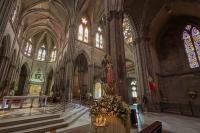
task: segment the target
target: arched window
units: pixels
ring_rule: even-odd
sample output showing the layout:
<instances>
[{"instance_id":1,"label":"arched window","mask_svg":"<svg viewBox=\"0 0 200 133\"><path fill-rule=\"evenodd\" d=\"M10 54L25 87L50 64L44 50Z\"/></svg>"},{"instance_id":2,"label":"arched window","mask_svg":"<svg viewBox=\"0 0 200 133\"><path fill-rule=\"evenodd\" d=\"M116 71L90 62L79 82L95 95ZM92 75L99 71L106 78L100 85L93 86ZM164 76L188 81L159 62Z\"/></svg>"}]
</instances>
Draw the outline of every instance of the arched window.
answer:
<instances>
[{"instance_id":1,"label":"arched window","mask_svg":"<svg viewBox=\"0 0 200 133\"><path fill-rule=\"evenodd\" d=\"M45 60L46 54L46 50L44 45L42 45L40 49L39 47L37 59L43 61Z\"/></svg>"},{"instance_id":2,"label":"arched window","mask_svg":"<svg viewBox=\"0 0 200 133\"><path fill-rule=\"evenodd\" d=\"M28 56L31 56L32 48L32 39L30 38L27 42L25 47L24 54Z\"/></svg>"},{"instance_id":3,"label":"arched window","mask_svg":"<svg viewBox=\"0 0 200 133\"><path fill-rule=\"evenodd\" d=\"M55 61L56 57L56 51L57 53L56 49L54 49L51 54L51 62Z\"/></svg>"},{"instance_id":4,"label":"arched window","mask_svg":"<svg viewBox=\"0 0 200 133\"><path fill-rule=\"evenodd\" d=\"M132 97L136 97L135 98L138 96L137 94L136 81L135 80L131 82L132 92Z\"/></svg>"},{"instance_id":5,"label":"arched window","mask_svg":"<svg viewBox=\"0 0 200 133\"><path fill-rule=\"evenodd\" d=\"M88 41L89 33L88 26L88 22L86 18L82 18L81 20L81 24L79 25L78 36L78 40L82 41L87 43Z\"/></svg>"},{"instance_id":6,"label":"arched window","mask_svg":"<svg viewBox=\"0 0 200 133\"><path fill-rule=\"evenodd\" d=\"M98 30L96 34L96 47L99 48L103 49L103 38L102 31L101 27L98 27Z\"/></svg>"},{"instance_id":7,"label":"arched window","mask_svg":"<svg viewBox=\"0 0 200 133\"><path fill-rule=\"evenodd\" d=\"M18 8L19 7L16 7L12 15L12 19L11 17L12 22L13 24L16 17Z\"/></svg>"},{"instance_id":8,"label":"arched window","mask_svg":"<svg viewBox=\"0 0 200 133\"><path fill-rule=\"evenodd\" d=\"M183 38L184 42L185 50L187 54L190 67L191 68L195 68L199 67L200 61L200 33L197 27L196 27L192 25L186 25L186 27L184 29L183 34Z\"/></svg>"},{"instance_id":9,"label":"arched window","mask_svg":"<svg viewBox=\"0 0 200 133\"><path fill-rule=\"evenodd\" d=\"M133 39L132 29L131 24L129 18L125 15L124 14L123 24L123 28L124 42L127 44L132 44L134 40Z\"/></svg>"},{"instance_id":10,"label":"arched window","mask_svg":"<svg viewBox=\"0 0 200 133\"><path fill-rule=\"evenodd\" d=\"M82 41L83 39L83 31L84 33L83 25L81 23L79 26L79 32L78 39Z\"/></svg>"}]
</instances>

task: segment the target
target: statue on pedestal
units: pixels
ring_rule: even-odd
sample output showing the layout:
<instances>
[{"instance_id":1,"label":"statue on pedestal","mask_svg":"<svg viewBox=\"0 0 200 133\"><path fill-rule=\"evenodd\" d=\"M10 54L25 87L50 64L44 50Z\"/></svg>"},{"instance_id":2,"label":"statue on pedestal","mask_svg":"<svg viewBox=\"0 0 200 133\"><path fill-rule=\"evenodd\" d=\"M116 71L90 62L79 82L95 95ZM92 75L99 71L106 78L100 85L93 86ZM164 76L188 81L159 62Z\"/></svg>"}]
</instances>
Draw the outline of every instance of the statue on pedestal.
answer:
<instances>
[{"instance_id":1,"label":"statue on pedestal","mask_svg":"<svg viewBox=\"0 0 200 133\"><path fill-rule=\"evenodd\" d=\"M104 87L103 87L106 94L114 94L114 88L113 73L113 66L110 55L105 55L105 56L102 62L102 66L104 70L104 74L103 75L105 78L104 83L105 81Z\"/></svg>"}]
</instances>

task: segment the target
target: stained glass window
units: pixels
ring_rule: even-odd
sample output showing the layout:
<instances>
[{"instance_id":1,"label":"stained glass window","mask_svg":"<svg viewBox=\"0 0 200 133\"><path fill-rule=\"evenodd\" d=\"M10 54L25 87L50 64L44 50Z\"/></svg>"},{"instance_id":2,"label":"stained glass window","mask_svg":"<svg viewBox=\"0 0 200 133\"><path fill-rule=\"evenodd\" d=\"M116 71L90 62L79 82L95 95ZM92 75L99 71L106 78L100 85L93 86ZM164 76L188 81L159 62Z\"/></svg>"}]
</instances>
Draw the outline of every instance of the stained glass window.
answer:
<instances>
[{"instance_id":1,"label":"stained glass window","mask_svg":"<svg viewBox=\"0 0 200 133\"><path fill-rule=\"evenodd\" d=\"M195 27L193 27L192 30L192 35L195 46L198 57L200 60L200 35L199 30Z\"/></svg>"},{"instance_id":2,"label":"stained glass window","mask_svg":"<svg viewBox=\"0 0 200 133\"><path fill-rule=\"evenodd\" d=\"M127 44L132 44L134 40L133 39L132 29L131 24L129 19L125 14L123 21L123 28L124 42Z\"/></svg>"},{"instance_id":3,"label":"stained glass window","mask_svg":"<svg viewBox=\"0 0 200 133\"><path fill-rule=\"evenodd\" d=\"M200 55L200 33L198 29L197 28L197 27L190 25L186 25L186 26L183 32L183 37L185 49L187 54L190 67L191 68L195 68L199 67Z\"/></svg>"},{"instance_id":4,"label":"stained glass window","mask_svg":"<svg viewBox=\"0 0 200 133\"><path fill-rule=\"evenodd\" d=\"M84 36L84 42L88 42L88 28L86 26Z\"/></svg>"},{"instance_id":5,"label":"stained glass window","mask_svg":"<svg viewBox=\"0 0 200 133\"><path fill-rule=\"evenodd\" d=\"M43 61L45 60L46 56L46 50L44 45L42 45L40 49L39 47L37 59Z\"/></svg>"},{"instance_id":6,"label":"stained glass window","mask_svg":"<svg viewBox=\"0 0 200 133\"><path fill-rule=\"evenodd\" d=\"M103 40L102 31L101 27L99 27L97 32L96 35L96 47L99 48L103 49Z\"/></svg>"},{"instance_id":7,"label":"stained glass window","mask_svg":"<svg viewBox=\"0 0 200 133\"><path fill-rule=\"evenodd\" d=\"M37 59L40 60L41 60L42 53L42 49L39 49L38 51L38 55Z\"/></svg>"},{"instance_id":8,"label":"stained glass window","mask_svg":"<svg viewBox=\"0 0 200 133\"><path fill-rule=\"evenodd\" d=\"M86 18L82 18L81 20L81 24L79 25L78 36L78 40L88 43L89 32L88 27L88 22Z\"/></svg>"},{"instance_id":9,"label":"stained glass window","mask_svg":"<svg viewBox=\"0 0 200 133\"><path fill-rule=\"evenodd\" d=\"M51 54L51 62L54 61L55 61L56 57L56 50L53 50Z\"/></svg>"},{"instance_id":10,"label":"stained glass window","mask_svg":"<svg viewBox=\"0 0 200 133\"><path fill-rule=\"evenodd\" d=\"M81 24L80 23L79 28L78 39L82 41L83 39L83 34L84 30L83 29L83 25Z\"/></svg>"},{"instance_id":11,"label":"stained glass window","mask_svg":"<svg viewBox=\"0 0 200 133\"><path fill-rule=\"evenodd\" d=\"M31 56L32 48L32 43L31 45L32 41L30 37L29 41L27 41L24 51L24 54L28 56Z\"/></svg>"}]
</instances>

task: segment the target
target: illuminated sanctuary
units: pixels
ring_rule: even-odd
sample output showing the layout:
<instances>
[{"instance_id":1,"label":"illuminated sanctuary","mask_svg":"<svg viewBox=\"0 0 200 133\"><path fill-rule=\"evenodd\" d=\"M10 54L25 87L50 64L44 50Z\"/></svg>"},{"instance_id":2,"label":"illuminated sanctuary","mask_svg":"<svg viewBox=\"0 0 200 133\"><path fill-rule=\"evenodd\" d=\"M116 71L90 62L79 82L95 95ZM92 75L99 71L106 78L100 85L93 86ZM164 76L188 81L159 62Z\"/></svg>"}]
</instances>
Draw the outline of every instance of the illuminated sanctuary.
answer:
<instances>
[{"instance_id":1,"label":"illuminated sanctuary","mask_svg":"<svg viewBox=\"0 0 200 133\"><path fill-rule=\"evenodd\" d=\"M200 2L197 0L0 0L0 133L199 133L200 131L200 57L200 15L198 11L200 10Z\"/></svg>"}]
</instances>

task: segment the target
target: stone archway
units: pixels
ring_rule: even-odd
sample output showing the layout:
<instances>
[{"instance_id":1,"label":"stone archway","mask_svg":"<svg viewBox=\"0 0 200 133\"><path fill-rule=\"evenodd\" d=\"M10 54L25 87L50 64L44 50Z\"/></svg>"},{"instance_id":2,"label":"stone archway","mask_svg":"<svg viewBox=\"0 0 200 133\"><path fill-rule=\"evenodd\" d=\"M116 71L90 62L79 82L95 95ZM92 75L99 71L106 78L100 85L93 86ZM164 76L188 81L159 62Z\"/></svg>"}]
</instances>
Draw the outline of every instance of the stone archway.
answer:
<instances>
[{"instance_id":1,"label":"stone archway","mask_svg":"<svg viewBox=\"0 0 200 133\"><path fill-rule=\"evenodd\" d=\"M73 98L74 99L85 99L86 97L87 91L89 86L88 81L89 80L88 75L88 64L87 59L84 54L79 54L81 55L78 55L75 61L74 79Z\"/></svg>"},{"instance_id":2,"label":"stone archway","mask_svg":"<svg viewBox=\"0 0 200 133\"><path fill-rule=\"evenodd\" d=\"M17 91L16 91L15 95L19 96L23 96L24 95L24 91L25 91L28 78L28 69L26 65L27 64L23 64L21 68L19 79Z\"/></svg>"}]
</instances>

